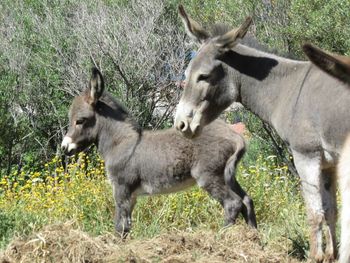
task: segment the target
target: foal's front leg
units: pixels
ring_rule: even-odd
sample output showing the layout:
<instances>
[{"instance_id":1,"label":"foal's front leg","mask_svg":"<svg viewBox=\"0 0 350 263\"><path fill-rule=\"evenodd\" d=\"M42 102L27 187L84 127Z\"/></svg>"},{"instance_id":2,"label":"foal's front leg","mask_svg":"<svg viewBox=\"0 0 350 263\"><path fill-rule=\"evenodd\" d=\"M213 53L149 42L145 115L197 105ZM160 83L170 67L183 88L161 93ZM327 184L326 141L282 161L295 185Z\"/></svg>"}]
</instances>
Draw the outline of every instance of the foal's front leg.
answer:
<instances>
[{"instance_id":1,"label":"foal's front leg","mask_svg":"<svg viewBox=\"0 0 350 263\"><path fill-rule=\"evenodd\" d=\"M120 234L122 237L126 237L131 228L132 223L131 218L133 208L136 202L136 196L132 194L131 189L127 185L115 183L113 185L113 193L116 204L115 215L115 228L116 232Z\"/></svg>"}]
</instances>

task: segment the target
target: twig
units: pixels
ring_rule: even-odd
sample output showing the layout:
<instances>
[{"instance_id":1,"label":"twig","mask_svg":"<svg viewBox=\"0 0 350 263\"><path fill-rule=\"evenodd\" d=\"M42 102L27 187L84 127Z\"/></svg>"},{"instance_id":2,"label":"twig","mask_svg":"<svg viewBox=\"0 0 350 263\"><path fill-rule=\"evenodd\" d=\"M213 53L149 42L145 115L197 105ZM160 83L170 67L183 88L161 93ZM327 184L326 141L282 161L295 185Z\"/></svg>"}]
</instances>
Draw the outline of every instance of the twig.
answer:
<instances>
[{"instance_id":1,"label":"twig","mask_svg":"<svg viewBox=\"0 0 350 263\"><path fill-rule=\"evenodd\" d=\"M273 145L277 152L280 157L281 158L287 163L288 169L294 176L298 177L298 174L293 162L291 162L289 158L286 157L283 150L283 147L280 146L276 140L274 135L273 134L273 128L269 125L263 121L262 120L262 124L265 131L266 131L270 138L273 144ZM286 146L285 142L282 140L281 140L284 145Z\"/></svg>"}]
</instances>

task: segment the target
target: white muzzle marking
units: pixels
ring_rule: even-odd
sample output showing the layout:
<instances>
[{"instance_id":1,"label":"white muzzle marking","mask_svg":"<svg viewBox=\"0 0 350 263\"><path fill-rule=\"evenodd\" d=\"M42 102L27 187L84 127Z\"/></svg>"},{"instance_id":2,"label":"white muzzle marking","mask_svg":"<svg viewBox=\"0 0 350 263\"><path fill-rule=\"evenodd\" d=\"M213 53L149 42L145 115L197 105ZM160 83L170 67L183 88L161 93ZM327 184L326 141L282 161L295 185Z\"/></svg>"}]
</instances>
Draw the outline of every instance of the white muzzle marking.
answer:
<instances>
[{"instance_id":1,"label":"white muzzle marking","mask_svg":"<svg viewBox=\"0 0 350 263\"><path fill-rule=\"evenodd\" d=\"M183 120L184 119L188 119L186 118L192 117L192 107L187 103L182 102L184 101L180 101L176 109L175 120L175 124L179 121Z\"/></svg>"},{"instance_id":2,"label":"white muzzle marking","mask_svg":"<svg viewBox=\"0 0 350 263\"><path fill-rule=\"evenodd\" d=\"M77 144L73 143L72 138L68 136L65 136L62 142L61 147L65 149L66 149L67 152L73 151L72 150L77 148Z\"/></svg>"},{"instance_id":3,"label":"white muzzle marking","mask_svg":"<svg viewBox=\"0 0 350 263\"><path fill-rule=\"evenodd\" d=\"M203 112L205 111L209 104L209 102L207 101L203 101L196 112L195 113L192 120L190 124L190 128L192 133L195 134L198 129L201 125L202 120L203 116Z\"/></svg>"}]
</instances>

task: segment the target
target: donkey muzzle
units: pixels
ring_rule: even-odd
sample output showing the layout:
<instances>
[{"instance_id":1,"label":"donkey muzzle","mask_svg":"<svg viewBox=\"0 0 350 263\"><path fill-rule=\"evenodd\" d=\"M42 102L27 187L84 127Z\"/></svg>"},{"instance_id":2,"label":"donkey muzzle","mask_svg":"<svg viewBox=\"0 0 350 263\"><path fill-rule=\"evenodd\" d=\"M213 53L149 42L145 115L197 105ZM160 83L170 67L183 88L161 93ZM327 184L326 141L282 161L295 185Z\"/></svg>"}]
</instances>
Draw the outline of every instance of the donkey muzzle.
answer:
<instances>
[{"instance_id":1,"label":"donkey muzzle","mask_svg":"<svg viewBox=\"0 0 350 263\"><path fill-rule=\"evenodd\" d=\"M175 125L175 126L177 130L181 132L184 136L188 138L192 138L199 134L200 123L196 122L195 123L192 119L184 118L186 119L178 120Z\"/></svg>"},{"instance_id":2,"label":"donkey muzzle","mask_svg":"<svg viewBox=\"0 0 350 263\"><path fill-rule=\"evenodd\" d=\"M191 110L189 116L184 114L179 110L178 109L177 114L175 120L175 125L176 129L180 131L184 136L188 138L192 138L200 134L201 131L203 127L203 114L204 110L206 110L208 106L208 102L207 101L203 101L200 106L196 111Z\"/></svg>"},{"instance_id":3,"label":"donkey muzzle","mask_svg":"<svg viewBox=\"0 0 350 263\"><path fill-rule=\"evenodd\" d=\"M73 143L73 141L71 137L67 136L65 136L61 144L61 148L63 152L67 155L71 155L74 154L74 153L77 148L77 144Z\"/></svg>"}]
</instances>

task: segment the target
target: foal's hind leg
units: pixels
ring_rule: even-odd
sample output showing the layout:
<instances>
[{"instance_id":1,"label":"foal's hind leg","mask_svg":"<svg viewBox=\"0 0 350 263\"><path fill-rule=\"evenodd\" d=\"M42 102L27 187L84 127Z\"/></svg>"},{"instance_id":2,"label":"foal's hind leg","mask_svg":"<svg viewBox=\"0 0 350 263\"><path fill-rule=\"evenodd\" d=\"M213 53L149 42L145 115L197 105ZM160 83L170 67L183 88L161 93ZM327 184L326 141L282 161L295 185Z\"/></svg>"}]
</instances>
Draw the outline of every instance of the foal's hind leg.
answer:
<instances>
[{"instance_id":1,"label":"foal's hind leg","mask_svg":"<svg viewBox=\"0 0 350 263\"><path fill-rule=\"evenodd\" d=\"M198 185L208 192L209 194L221 204L224 209L225 213L225 226L229 225L234 224L240 212L242 212L243 207L243 203L242 198L232 191L225 183L223 178L218 176L206 176L203 174L197 180Z\"/></svg>"},{"instance_id":2,"label":"foal's hind leg","mask_svg":"<svg viewBox=\"0 0 350 263\"><path fill-rule=\"evenodd\" d=\"M235 179L234 179L232 183L231 182L230 187L234 193L238 194L242 199L243 202L242 213L246 223L252 227L257 228L257 223L256 218L253 201L250 196L246 193Z\"/></svg>"},{"instance_id":3,"label":"foal's hind leg","mask_svg":"<svg viewBox=\"0 0 350 263\"><path fill-rule=\"evenodd\" d=\"M256 216L255 213L254 208L253 201L250 197L242 188L236 179L235 175L236 173L236 167L242 155L243 154L238 154L241 152L236 152L235 154L231 156L229 160L227 162L224 172L224 177L226 185L228 185L232 191L238 195L239 195L243 202L242 214L247 224L255 228L257 228Z\"/></svg>"}]
</instances>

